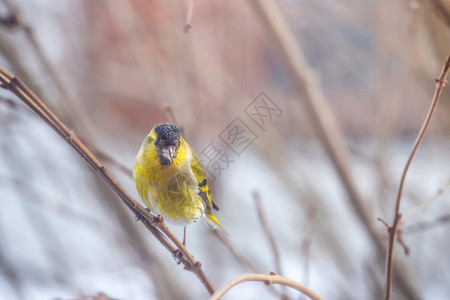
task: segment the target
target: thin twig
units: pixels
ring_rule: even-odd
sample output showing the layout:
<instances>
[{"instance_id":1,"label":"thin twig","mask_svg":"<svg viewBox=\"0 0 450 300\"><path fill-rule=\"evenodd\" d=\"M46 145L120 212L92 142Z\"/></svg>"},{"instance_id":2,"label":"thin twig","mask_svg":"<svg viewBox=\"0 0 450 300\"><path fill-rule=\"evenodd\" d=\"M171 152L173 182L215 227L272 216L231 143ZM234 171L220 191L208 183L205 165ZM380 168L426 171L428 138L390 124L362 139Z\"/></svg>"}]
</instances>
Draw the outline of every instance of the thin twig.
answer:
<instances>
[{"instance_id":1,"label":"thin twig","mask_svg":"<svg viewBox=\"0 0 450 300\"><path fill-rule=\"evenodd\" d=\"M271 247L275 261L275 268L277 274L283 274L281 266L280 257L277 245L276 244L274 237L271 231L262 208L262 204L260 196L258 192L254 192L253 195L258 216L262 227Z\"/></svg>"},{"instance_id":2,"label":"thin twig","mask_svg":"<svg viewBox=\"0 0 450 300\"><path fill-rule=\"evenodd\" d=\"M24 33L27 40L31 46L39 60L54 83L62 98L68 100L62 103L67 106L67 111L70 111L70 115L74 115L81 121L76 124L83 127L84 135L87 135L89 132L87 127L88 121L84 113L82 114L78 106L73 104L76 103L74 96L69 90L67 86L55 67L47 57L44 50L41 46L31 26L24 21L20 10L12 0L3 0L3 1L8 9L10 14L15 21L15 23Z\"/></svg>"},{"instance_id":3,"label":"thin twig","mask_svg":"<svg viewBox=\"0 0 450 300\"><path fill-rule=\"evenodd\" d=\"M89 149L92 149L92 151L96 157L100 160L110 165L114 166L119 170L125 174L131 177L132 176L132 172L131 168L128 167L116 160L108 154L97 148L88 142L84 141L84 142Z\"/></svg>"},{"instance_id":4,"label":"thin twig","mask_svg":"<svg viewBox=\"0 0 450 300\"><path fill-rule=\"evenodd\" d=\"M226 284L219 290L212 295L208 300L218 300L227 292L233 287L241 283L251 281L255 281L264 282L265 285L278 284L292 288L302 293L307 296L311 299L318 300L322 299L319 295L305 286L297 282L287 278L281 276L274 273L269 274L271 275L259 274L248 274L239 276L230 281Z\"/></svg>"},{"instance_id":5,"label":"thin twig","mask_svg":"<svg viewBox=\"0 0 450 300\"><path fill-rule=\"evenodd\" d=\"M314 72L308 63L304 54L280 11L277 1L265 0L263 1L250 1L254 6L256 11L261 19L269 34L273 37L275 45L279 45L280 55L291 75L299 92L306 95L303 99L310 116L313 124L316 129L328 155L332 161L341 181L349 196L348 198L357 215L374 242L378 244L379 238L370 218L364 207L364 202L360 193L353 179L349 165L349 154L344 143L344 138L342 133L339 129L336 119L327 102L325 95L319 84Z\"/></svg>"},{"instance_id":6,"label":"thin twig","mask_svg":"<svg viewBox=\"0 0 450 300\"><path fill-rule=\"evenodd\" d=\"M131 176L132 172L130 168L119 162L112 157L89 143L89 142L82 140L85 145L90 149L91 149L95 156L99 158L99 160L106 162L109 164L114 166L125 174ZM32 112L25 107L21 106L18 106L17 103L10 99L6 98L0 97L0 102L4 102L5 103L10 107L16 109L23 109L32 114Z\"/></svg>"},{"instance_id":7,"label":"thin twig","mask_svg":"<svg viewBox=\"0 0 450 300\"><path fill-rule=\"evenodd\" d=\"M397 232L397 242L402 246L404 250L404 254L407 256L408 256L410 252L410 248L407 245L403 238L403 231L399 228Z\"/></svg>"},{"instance_id":8,"label":"thin twig","mask_svg":"<svg viewBox=\"0 0 450 300\"><path fill-rule=\"evenodd\" d=\"M349 160L349 155L342 132L337 124L336 119L327 101L324 93L320 86L314 71L308 63L300 45L281 12L276 1L272 0L255 1L248 2L253 4L254 10L261 19L269 37L273 38L273 45L278 45L280 52L279 58L283 60L287 69L290 73L299 93L306 95L302 99L311 118L312 124L317 131L320 139L338 174L342 184L348 194L348 198L355 212L374 244L381 259L386 250L373 222L372 218L365 208L365 204L358 188L352 176ZM399 286L407 299L420 299L415 290L402 273L397 270L396 275L399 282Z\"/></svg>"},{"instance_id":9,"label":"thin twig","mask_svg":"<svg viewBox=\"0 0 450 300\"><path fill-rule=\"evenodd\" d=\"M0 102L4 103L11 108L16 109L19 107L16 102L15 102L11 99L0 96Z\"/></svg>"},{"instance_id":10,"label":"thin twig","mask_svg":"<svg viewBox=\"0 0 450 300\"><path fill-rule=\"evenodd\" d=\"M273 45L279 45L280 59L284 60L286 68L290 73L293 81L301 94L305 96L302 99L311 121L331 161L346 192L351 206L373 243L379 256L380 262L385 256L385 248L373 222L372 218L366 209L366 204L353 177L350 166L349 155L344 136L337 123L335 116L317 79L316 73L309 64L300 45L281 12L279 7L279 3L273 0L255 1L248 2L253 4L254 10L262 20L267 32L273 39ZM402 274L397 273L400 288L407 299L419 299L413 287Z\"/></svg>"},{"instance_id":11,"label":"thin twig","mask_svg":"<svg viewBox=\"0 0 450 300\"><path fill-rule=\"evenodd\" d=\"M19 25L19 23L16 16L15 15L11 13L4 17L2 15L0 18L0 25L5 27L8 28L13 28Z\"/></svg>"},{"instance_id":12,"label":"thin twig","mask_svg":"<svg viewBox=\"0 0 450 300\"><path fill-rule=\"evenodd\" d=\"M408 226L404 228L404 234L412 234L424 231L443 224L448 223L450 222L450 215L444 215L434 220L425 222L422 222Z\"/></svg>"},{"instance_id":13,"label":"thin twig","mask_svg":"<svg viewBox=\"0 0 450 300\"><path fill-rule=\"evenodd\" d=\"M217 229L212 230L213 233L231 253L236 259L244 268L249 270L254 273L261 273L258 269L246 256L235 247L229 237L224 231ZM286 299L285 295L282 294L272 287L268 287L268 291L275 297L281 299Z\"/></svg>"},{"instance_id":14,"label":"thin twig","mask_svg":"<svg viewBox=\"0 0 450 300\"><path fill-rule=\"evenodd\" d=\"M194 2L196 1L192 0L189 0L187 16L186 19L185 24L183 27L183 31L186 33L188 33L191 28L192 14L193 14Z\"/></svg>"},{"instance_id":15,"label":"thin twig","mask_svg":"<svg viewBox=\"0 0 450 300\"><path fill-rule=\"evenodd\" d=\"M241 265L250 270L251 272L258 273L258 269L254 266L254 264L247 259L232 243L226 233L218 229L213 229L212 231L213 233L222 243L231 253Z\"/></svg>"},{"instance_id":16,"label":"thin twig","mask_svg":"<svg viewBox=\"0 0 450 300\"><path fill-rule=\"evenodd\" d=\"M429 109L419 133L417 137L410 155L407 161L401 177L396 201L393 225L388 228L389 238L389 243L387 256L386 275L386 288L385 299L389 300L391 295L392 283L393 259L393 254L397 232L401 218L400 207L403 189L407 173L417 150L422 141L428 127L433 116L443 89L447 82L446 78L449 71L450 63L450 52L449 52L438 79L436 79L436 87Z\"/></svg>"},{"instance_id":17,"label":"thin twig","mask_svg":"<svg viewBox=\"0 0 450 300\"><path fill-rule=\"evenodd\" d=\"M184 126L178 122L178 121L174 112L170 104L166 102L163 102L161 105L161 110L168 115L169 118L171 122L177 126L180 130L183 135L184 132Z\"/></svg>"},{"instance_id":18,"label":"thin twig","mask_svg":"<svg viewBox=\"0 0 450 300\"><path fill-rule=\"evenodd\" d=\"M450 179L446 184L441 187L435 194L426 200L422 202L415 207L408 211L402 219L401 224L402 225L406 224L410 220L419 213L433 201L435 200L445 192L450 186Z\"/></svg>"},{"instance_id":19,"label":"thin twig","mask_svg":"<svg viewBox=\"0 0 450 300\"><path fill-rule=\"evenodd\" d=\"M67 142L68 142L87 164L91 166L95 171L119 196L125 205L136 215L142 216L144 220L141 220L149 231L159 240L161 244L173 254L179 249L183 255L179 259L184 265L186 270L193 272L201 281L210 294L214 294L214 288L208 277L204 273L201 267L201 263L195 260L193 257L171 231L167 227L161 218L156 217L151 214L124 190L115 179L80 140L47 106L19 79L0 66L0 77L1 87L10 91L17 96L36 113L54 130Z\"/></svg>"},{"instance_id":20,"label":"thin twig","mask_svg":"<svg viewBox=\"0 0 450 300\"><path fill-rule=\"evenodd\" d=\"M317 213L317 208L312 204L307 211L307 218L305 223L305 227L303 231L304 236L302 242L302 248L301 252L304 259L304 282L307 286L309 283L309 272L310 258L311 246L313 235L314 227L314 223Z\"/></svg>"}]
</instances>

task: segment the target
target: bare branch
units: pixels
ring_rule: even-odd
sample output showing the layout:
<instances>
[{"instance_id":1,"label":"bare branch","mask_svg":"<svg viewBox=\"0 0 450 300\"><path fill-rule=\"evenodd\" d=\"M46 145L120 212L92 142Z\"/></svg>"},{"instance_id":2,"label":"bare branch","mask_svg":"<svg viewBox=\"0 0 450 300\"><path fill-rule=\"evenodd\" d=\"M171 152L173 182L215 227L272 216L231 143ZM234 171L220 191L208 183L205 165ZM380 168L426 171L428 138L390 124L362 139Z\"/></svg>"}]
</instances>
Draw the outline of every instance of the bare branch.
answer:
<instances>
[{"instance_id":1,"label":"bare branch","mask_svg":"<svg viewBox=\"0 0 450 300\"><path fill-rule=\"evenodd\" d=\"M258 271L256 267L234 246L227 235L222 231L218 229L213 229L212 231L217 238L221 241L224 246L228 249L241 265L253 272L257 273Z\"/></svg>"},{"instance_id":2,"label":"bare branch","mask_svg":"<svg viewBox=\"0 0 450 300\"><path fill-rule=\"evenodd\" d=\"M410 253L410 249L407 245L403 238L403 231L400 229L398 229L397 236L397 242L402 246L404 250L404 253L407 257Z\"/></svg>"},{"instance_id":3,"label":"bare branch","mask_svg":"<svg viewBox=\"0 0 450 300\"><path fill-rule=\"evenodd\" d=\"M404 228L404 234L411 234L421 232L425 230L431 229L431 228L442 225L446 223L450 223L450 215L444 215L434 220L426 222L422 222L412 225L408 226Z\"/></svg>"},{"instance_id":4,"label":"bare branch","mask_svg":"<svg viewBox=\"0 0 450 300\"><path fill-rule=\"evenodd\" d=\"M163 102L161 105L161 110L168 115L169 118L171 122L177 126L180 130L183 135L184 132L184 126L178 122L178 121L174 112L170 104L166 102Z\"/></svg>"},{"instance_id":5,"label":"bare branch","mask_svg":"<svg viewBox=\"0 0 450 300\"><path fill-rule=\"evenodd\" d=\"M440 188L439 189L434 195L422 202L418 205L410 210L410 211L406 213L402 220L401 224L403 225L405 224L424 209L433 201L435 200L445 192L450 186L450 180L449 180Z\"/></svg>"},{"instance_id":6,"label":"bare branch","mask_svg":"<svg viewBox=\"0 0 450 300\"><path fill-rule=\"evenodd\" d=\"M186 33L188 33L191 28L192 14L193 14L194 0L189 0L188 10L186 19L185 24L183 27L183 31Z\"/></svg>"},{"instance_id":7,"label":"bare branch","mask_svg":"<svg viewBox=\"0 0 450 300\"><path fill-rule=\"evenodd\" d=\"M88 165L90 165L101 178L116 192L123 202L134 214L142 216L141 220L149 231L158 239L163 246L173 254L179 249L183 255L179 259L184 265L186 270L193 272L201 281L210 294L214 294L214 288L208 277L204 273L201 267L201 263L195 260L193 257L182 244L168 228L161 217L156 217L151 214L126 192L122 187L73 132L20 80L0 66L0 77L1 87L10 91L17 96L36 113L74 149Z\"/></svg>"},{"instance_id":8,"label":"bare branch","mask_svg":"<svg viewBox=\"0 0 450 300\"><path fill-rule=\"evenodd\" d=\"M301 251L304 261L304 269L303 271L305 284L308 285L309 283L309 272L310 258L311 246L313 235L314 227L315 227L314 223L317 213L317 208L312 204L307 211L307 218L305 224L304 230L303 231L304 235L302 241L302 247Z\"/></svg>"},{"instance_id":9,"label":"bare branch","mask_svg":"<svg viewBox=\"0 0 450 300\"><path fill-rule=\"evenodd\" d=\"M387 256L386 279L386 288L385 299L389 300L391 295L392 283L393 261L393 255L396 237L401 218L400 207L403 189L407 173L417 150L422 141L424 136L433 116L443 89L447 82L446 78L450 67L450 52L449 52L438 79L436 79L436 87L429 109L415 142L402 174L399 186L395 208L393 225L388 228L389 238L389 244Z\"/></svg>"},{"instance_id":10,"label":"bare branch","mask_svg":"<svg viewBox=\"0 0 450 300\"><path fill-rule=\"evenodd\" d=\"M307 296L311 299L318 300L323 299L313 291L301 284L297 282L287 278L281 276L274 273L269 274L271 275L259 274L248 274L239 276L225 284L222 288L213 294L208 300L218 300L227 292L232 288L237 285L241 283L251 281L255 281L264 282L265 285L278 284L292 288L302 293Z\"/></svg>"},{"instance_id":11,"label":"bare branch","mask_svg":"<svg viewBox=\"0 0 450 300\"><path fill-rule=\"evenodd\" d=\"M275 239L271 231L262 208L262 204L260 196L258 192L254 192L253 195L258 215L261 225L263 229L271 247L275 261L275 269L278 274L282 274L281 267L280 257L277 245L276 244Z\"/></svg>"},{"instance_id":12,"label":"bare branch","mask_svg":"<svg viewBox=\"0 0 450 300\"><path fill-rule=\"evenodd\" d=\"M0 18L0 25L5 27L8 28L13 28L19 25L17 18L14 14L10 14L4 17L2 15Z\"/></svg>"},{"instance_id":13,"label":"bare branch","mask_svg":"<svg viewBox=\"0 0 450 300\"><path fill-rule=\"evenodd\" d=\"M313 124L316 129L320 139L323 144L328 155L332 161L341 181L347 192L351 204L360 220L364 225L373 240L377 243L379 238L370 218L364 207L364 202L356 185L352 177L349 165L349 154L344 143L344 139L343 134L339 128L335 117L328 104L324 93L319 84L314 71L309 65L303 52L280 11L277 1L251 1L267 29L268 33L272 35L275 40L275 44L280 46L280 56L285 60L285 64L290 72L293 80L301 93L305 93L304 103Z\"/></svg>"},{"instance_id":14,"label":"bare branch","mask_svg":"<svg viewBox=\"0 0 450 300\"><path fill-rule=\"evenodd\" d=\"M222 243L231 253L242 266L247 269L254 273L258 273L260 272L256 266L240 251L233 244L229 237L224 231L217 229L212 229L213 234L219 239ZM268 291L277 298L284 299L287 298L273 287L269 287Z\"/></svg>"},{"instance_id":15,"label":"bare branch","mask_svg":"<svg viewBox=\"0 0 450 300\"><path fill-rule=\"evenodd\" d=\"M125 174L131 177L132 173L132 169L128 167L118 161L106 153L94 146L90 143L85 141L83 141L86 145L86 146L90 148L95 155L97 157L102 161L114 166L119 170Z\"/></svg>"},{"instance_id":16,"label":"bare branch","mask_svg":"<svg viewBox=\"0 0 450 300\"><path fill-rule=\"evenodd\" d=\"M263 1L250 1L255 9L254 10L261 19L269 36L273 38L273 44L279 46L280 56L291 75L294 85L298 88L298 92L305 95L304 99L305 107L311 117L311 122L316 129L321 142L323 143L325 150L333 163L335 169L347 193L350 202L356 215L364 226L364 228L369 235L380 255L380 259L386 250L378 233L373 224L372 218L367 211L362 197L353 179L348 158L349 154L345 144L343 134L340 130L335 117L319 84L314 71L308 63L299 42L295 38L280 10L276 1L265 0ZM407 299L419 299L412 285L408 283L404 276L398 272L399 285Z\"/></svg>"},{"instance_id":17,"label":"bare branch","mask_svg":"<svg viewBox=\"0 0 450 300\"><path fill-rule=\"evenodd\" d=\"M378 221L380 222L389 230L390 227L388 223L387 225L387 222L382 219L378 217L377 220Z\"/></svg>"},{"instance_id":18,"label":"bare branch","mask_svg":"<svg viewBox=\"0 0 450 300\"><path fill-rule=\"evenodd\" d=\"M19 27L24 33L31 47L48 74L55 84L57 89L63 98L67 100L63 102L63 105L67 105L65 115L75 115L81 121L77 122L77 126L83 126L84 135L90 134L86 125L90 123L84 113L81 113L79 106L75 105L76 102L74 97L55 67L50 61L46 55L44 50L40 44L31 26L24 21L20 10L12 0L4 0L3 1L8 9L12 19L14 19L14 25ZM70 114L66 113L70 110Z\"/></svg>"}]
</instances>

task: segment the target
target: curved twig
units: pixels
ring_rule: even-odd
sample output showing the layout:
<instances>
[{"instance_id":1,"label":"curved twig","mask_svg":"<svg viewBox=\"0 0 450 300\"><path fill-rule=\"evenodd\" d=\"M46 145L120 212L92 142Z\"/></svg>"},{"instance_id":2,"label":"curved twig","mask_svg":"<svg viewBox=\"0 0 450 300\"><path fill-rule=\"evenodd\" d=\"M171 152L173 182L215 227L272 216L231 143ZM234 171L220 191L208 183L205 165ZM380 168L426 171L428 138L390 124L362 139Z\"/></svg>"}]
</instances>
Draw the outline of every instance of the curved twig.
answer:
<instances>
[{"instance_id":1,"label":"curved twig","mask_svg":"<svg viewBox=\"0 0 450 300\"><path fill-rule=\"evenodd\" d=\"M263 282L267 285L274 284L278 284L292 288L302 293L307 296L311 299L316 300L321 300L322 298L313 291L301 284L297 282L287 278L281 276L274 273L269 274L271 275L259 274L247 274L239 276L230 281L226 284L219 290L212 295L208 300L218 300L227 292L232 288L237 285L244 282L252 281L256 281Z\"/></svg>"},{"instance_id":2,"label":"curved twig","mask_svg":"<svg viewBox=\"0 0 450 300\"><path fill-rule=\"evenodd\" d=\"M193 257L176 237L168 228L161 218L156 217L150 213L125 191L123 188L73 132L19 79L0 66L0 77L1 87L10 91L18 97L37 114L70 145L81 157L88 165L92 167L95 171L118 195L126 206L136 215L142 216L141 220L149 231L158 239L163 246L173 254L179 249L184 256L179 257L180 262L184 264L186 270L193 272L200 280L210 294L214 294L214 288L212 284L201 268L201 263L195 260Z\"/></svg>"},{"instance_id":3,"label":"curved twig","mask_svg":"<svg viewBox=\"0 0 450 300\"><path fill-rule=\"evenodd\" d=\"M189 0L188 10L186 18L185 24L183 27L183 31L186 33L190 30L191 26L192 17L194 5L194 0Z\"/></svg>"},{"instance_id":4,"label":"curved twig","mask_svg":"<svg viewBox=\"0 0 450 300\"><path fill-rule=\"evenodd\" d=\"M407 221L409 221L422 211L432 202L438 198L449 188L450 188L450 180L449 180L440 188L439 188L437 192L429 198L424 201L420 203L416 206L408 211L402 219L401 224L399 225L403 226L409 222Z\"/></svg>"},{"instance_id":5,"label":"curved twig","mask_svg":"<svg viewBox=\"0 0 450 300\"><path fill-rule=\"evenodd\" d=\"M393 225L388 227L389 239L389 244L387 256L386 279L386 287L385 300L390 300L392 279L393 261L393 255L396 237L401 218L400 207L403 189L406 176L412 161L419 146L422 141L428 127L433 116L443 89L447 82L446 78L450 67L450 52L449 52L438 79L436 79L436 86L434 94L428 111L422 126L417 137L410 155L407 161L401 177L396 202Z\"/></svg>"},{"instance_id":6,"label":"curved twig","mask_svg":"<svg viewBox=\"0 0 450 300\"><path fill-rule=\"evenodd\" d=\"M255 191L253 194L255 204L257 212L258 217L260 221L262 228L267 238L273 254L275 262L275 271L279 274L283 274L281 265L281 261L278 248L271 230L269 225L267 222L265 215L263 211L262 202L261 198L258 192Z\"/></svg>"}]
</instances>

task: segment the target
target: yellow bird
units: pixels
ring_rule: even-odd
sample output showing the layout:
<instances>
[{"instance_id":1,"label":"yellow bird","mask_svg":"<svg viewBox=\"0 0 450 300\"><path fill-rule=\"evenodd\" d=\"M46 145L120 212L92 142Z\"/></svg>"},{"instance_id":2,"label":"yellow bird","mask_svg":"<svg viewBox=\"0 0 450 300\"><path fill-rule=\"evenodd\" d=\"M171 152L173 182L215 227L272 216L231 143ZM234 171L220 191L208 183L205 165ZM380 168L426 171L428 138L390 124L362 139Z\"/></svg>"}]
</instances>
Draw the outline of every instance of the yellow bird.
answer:
<instances>
[{"instance_id":1,"label":"yellow bird","mask_svg":"<svg viewBox=\"0 0 450 300\"><path fill-rule=\"evenodd\" d=\"M202 219L212 226L218 225L222 230L222 225L211 212L212 209L220 210L212 201L204 169L193 150L183 138L179 129L175 124L163 123L155 126L145 138L135 161L133 171L133 177L138 194L150 210L161 215L167 220L184 226L183 244L185 244L186 226L190 223Z\"/></svg>"}]
</instances>

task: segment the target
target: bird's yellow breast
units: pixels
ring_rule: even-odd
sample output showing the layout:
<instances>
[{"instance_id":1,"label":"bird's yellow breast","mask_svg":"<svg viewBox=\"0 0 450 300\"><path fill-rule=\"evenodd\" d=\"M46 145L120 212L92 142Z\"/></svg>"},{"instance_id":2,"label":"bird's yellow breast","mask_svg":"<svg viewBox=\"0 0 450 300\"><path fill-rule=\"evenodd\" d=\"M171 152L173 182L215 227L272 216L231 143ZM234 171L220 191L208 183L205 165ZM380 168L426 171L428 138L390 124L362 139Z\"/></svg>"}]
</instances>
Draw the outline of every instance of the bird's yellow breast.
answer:
<instances>
[{"instance_id":1,"label":"bird's yellow breast","mask_svg":"<svg viewBox=\"0 0 450 300\"><path fill-rule=\"evenodd\" d=\"M159 159L156 148L151 141L149 142L144 141L136 159L134 166L133 175L137 190L141 198L150 209L177 223L188 223L196 220L202 216L204 212L204 206L201 199L197 193L198 186L198 182L191 169L191 163L194 156L192 150L182 137L180 140L180 146L171 164L166 166L162 166Z\"/></svg>"}]
</instances>

